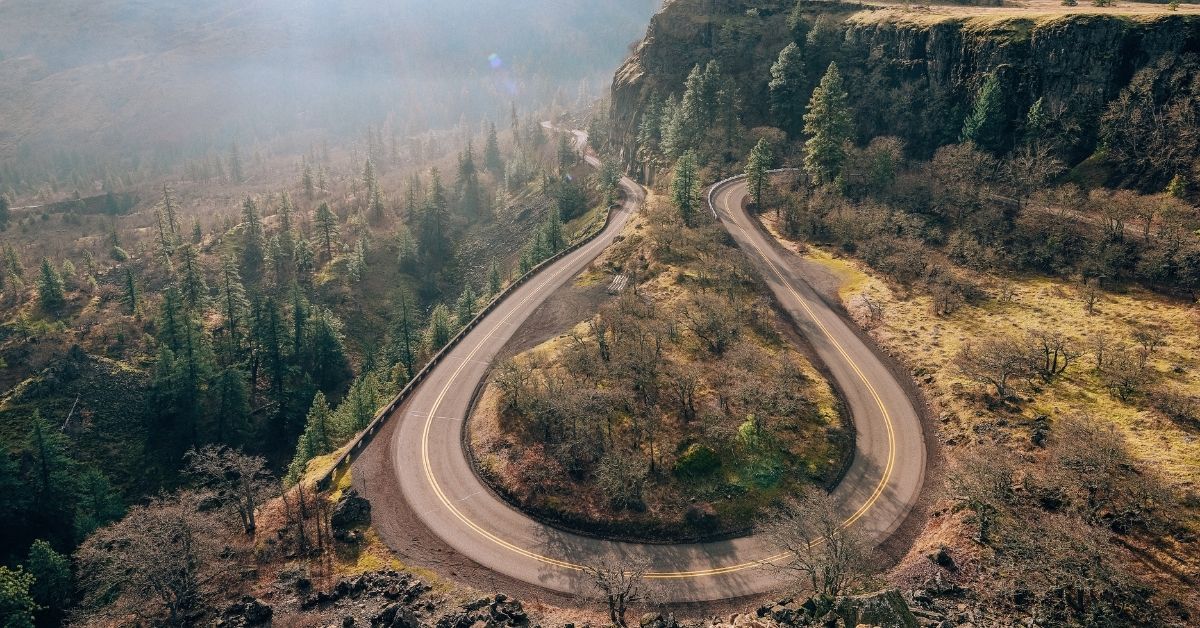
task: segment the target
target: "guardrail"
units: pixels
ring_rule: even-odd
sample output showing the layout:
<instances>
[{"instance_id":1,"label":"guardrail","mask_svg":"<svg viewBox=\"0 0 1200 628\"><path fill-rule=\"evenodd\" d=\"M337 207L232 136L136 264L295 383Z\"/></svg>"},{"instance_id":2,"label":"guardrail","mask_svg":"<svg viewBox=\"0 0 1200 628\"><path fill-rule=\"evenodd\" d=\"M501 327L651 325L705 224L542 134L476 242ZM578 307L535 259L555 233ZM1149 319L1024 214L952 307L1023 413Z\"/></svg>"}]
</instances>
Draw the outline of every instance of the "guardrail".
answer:
<instances>
[{"instance_id":1,"label":"guardrail","mask_svg":"<svg viewBox=\"0 0 1200 628\"><path fill-rule=\"evenodd\" d=\"M748 176L744 173L726 178L711 185L708 189L707 198L707 202L714 219L718 218L713 200L713 196L717 189L736 180L743 179ZM788 167L783 168L779 168L766 171L767 174L775 174L785 172L797 171L801 170L800 168Z\"/></svg>"},{"instance_id":2,"label":"guardrail","mask_svg":"<svg viewBox=\"0 0 1200 628\"><path fill-rule=\"evenodd\" d=\"M614 213L610 208L601 227L588 234L577 239L565 248L539 263L504 288L433 356L372 420L368 425L353 438L331 467L318 478L316 484L318 490L327 490L340 469L352 463L357 456L370 442L396 410L411 396L417 387L430 373L465 337L472 330L506 298L544 269L590 242L607 229Z\"/></svg>"}]
</instances>

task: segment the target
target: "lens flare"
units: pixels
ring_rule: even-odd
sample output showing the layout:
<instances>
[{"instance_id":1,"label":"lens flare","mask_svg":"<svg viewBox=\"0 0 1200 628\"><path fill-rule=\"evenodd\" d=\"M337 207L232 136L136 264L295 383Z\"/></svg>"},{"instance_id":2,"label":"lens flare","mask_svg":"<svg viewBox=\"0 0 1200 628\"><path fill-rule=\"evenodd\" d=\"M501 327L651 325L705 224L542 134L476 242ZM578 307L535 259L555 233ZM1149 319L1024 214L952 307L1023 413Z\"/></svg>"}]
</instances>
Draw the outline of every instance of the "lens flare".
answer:
<instances>
[{"instance_id":1,"label":"lens flare","mask_svg":"<svg viewBox=\"0 0 1200 628\"><path fill-rule=\"evenodd\" d=\"M497 53L491 53L488 58L488 62L492 69L499 69L502 67L503 63L501 59Z\"/></svg>"}]
</instances>

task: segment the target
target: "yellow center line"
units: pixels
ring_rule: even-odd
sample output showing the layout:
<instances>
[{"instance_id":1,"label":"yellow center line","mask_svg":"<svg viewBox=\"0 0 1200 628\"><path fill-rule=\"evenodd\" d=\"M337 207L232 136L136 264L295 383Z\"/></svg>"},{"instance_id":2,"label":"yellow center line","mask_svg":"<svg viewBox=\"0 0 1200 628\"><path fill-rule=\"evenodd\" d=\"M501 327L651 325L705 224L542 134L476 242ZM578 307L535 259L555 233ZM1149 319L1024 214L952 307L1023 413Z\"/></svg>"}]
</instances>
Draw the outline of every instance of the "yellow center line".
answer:
<instances>
[{"instance_id":1,"label":"yellow center line","mask_svg":"<svg viewBox=\"0 0 1200 628\"><path fill-rule=\"evenodd\" d=\"M564 264L559 270L551 274L520 301L476 344L440 391L430 411L422 435L422 463L427 479L440 501L453 515L470 528L494 543L518 554L544 563L576 571L585 570L583 565L542 555L513 544L489 532L462 513L443 491L433 472L429 455L429 436L437 410L461 373L474 357L501 327L526 303L566 270L568 265ZM883 493L894 467L895 457L895 439L891 417L878 394L859 367L772 262L751 238L750 242L756 252L801 305L861 380L874 399L884 418L888 433L889 451L888 460L882 477L872 494L861 507L841 524L843 528L853 524L870 509ZM785 552L765 558L727 566L687 571L647 572L644 577L659 579L686 578L717 575L739 571L784 559L790 554ZM603 241L599 238L583 250L589 254ZM745 228L736 223L741 232L746 233Z\"/></svg>"}]
</instances>

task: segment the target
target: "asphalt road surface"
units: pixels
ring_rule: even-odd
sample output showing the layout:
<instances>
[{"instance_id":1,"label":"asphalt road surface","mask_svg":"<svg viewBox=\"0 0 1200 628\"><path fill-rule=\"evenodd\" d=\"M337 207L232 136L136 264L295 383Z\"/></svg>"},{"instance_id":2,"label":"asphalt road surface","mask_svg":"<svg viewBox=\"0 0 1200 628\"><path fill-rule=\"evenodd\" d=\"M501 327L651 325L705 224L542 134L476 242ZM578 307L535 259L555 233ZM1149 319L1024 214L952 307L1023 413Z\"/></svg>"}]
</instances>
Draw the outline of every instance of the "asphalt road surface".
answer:
<instances>
[{"instance_id":1,"label":"asphalt road surface","mask_svg":"<svg viewBox=\"0 0 1200 628\"><path fill-rule=\"evenodd\" d=\"M591 593L590 581L584 567L611 557L645 565L664 603L708 601L762 593L780 587L782 575L771 563L785 558L763 538L752 536L706 543L667 545L623 543L579 536L534 521L493 494L475 474L463 448L462 435L473 392L486 375L491 362L517 328L554 291L577 275L612 242L645 198L642 188L629 179L621 180L626 199L603 232L591 242L546 268L503 301L438 365L391 420L399 422L390 441L380 439L370 447L385 447L405 501L427 528L459 552L488 569L522 581L564 593ZM757 230L742 208L746 194L744 182L734 180L713 189L715 211L741 247L754 261L779 301L795 319L844 392L857 429L857 449L852 465L833 494L849 525L858 527L873 541L884 541L902 522L918 497L924 477L926 453L918 415L900 383L851 328L792 271L782 251ZM388 517L387 503L378 503L372 518Z\"/></svg>"}]
</instances>

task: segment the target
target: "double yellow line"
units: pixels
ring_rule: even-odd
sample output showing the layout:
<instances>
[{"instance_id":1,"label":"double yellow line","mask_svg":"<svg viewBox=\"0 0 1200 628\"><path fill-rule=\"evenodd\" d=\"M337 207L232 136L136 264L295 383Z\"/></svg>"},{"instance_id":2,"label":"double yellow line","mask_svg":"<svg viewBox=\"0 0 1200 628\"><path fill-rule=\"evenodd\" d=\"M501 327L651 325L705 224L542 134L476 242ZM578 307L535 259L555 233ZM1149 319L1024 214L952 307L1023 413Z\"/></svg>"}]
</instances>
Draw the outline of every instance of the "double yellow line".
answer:
<instances>
[{"instance_id":1,"label":"double yellow line","mask_svg":"<svg viewBox=\"0 0 1200 628\"><path fill-rule=\"evenodd\" d=\"M554 558L520 547L497 536L476 523L459 510L443 491L433 472L429 455L429 436L438 409L465 367L492 337L524 304L537 295L570 265L563 264L530 292L496 324L486 334L463 360L439 393L427 417L422 434L422 465L427 479L441 503L461 522L494 544L520 555L550 565L574 571L584 571L586 566L568 561ZM873 492L860 508L840 524L844 528L850 526L866 514L881 496L887 485L894 468L896 453L894 429L891 418L880 396L860 368L775 265L751 237L750 242L756 252L793 296L854 371L879 407L887 429L889 447L888 458L882 477ZM786 558L790 555L785 552L764 558L727 566L685 571L647 572L644 577L658 579L674 579L704 577L736 572ZM594 249L601 246L602 238L598 239L580 252L586 257L590 256ZM744 235L746 228L737 225Z\"/></svg>"}]
</instances>

